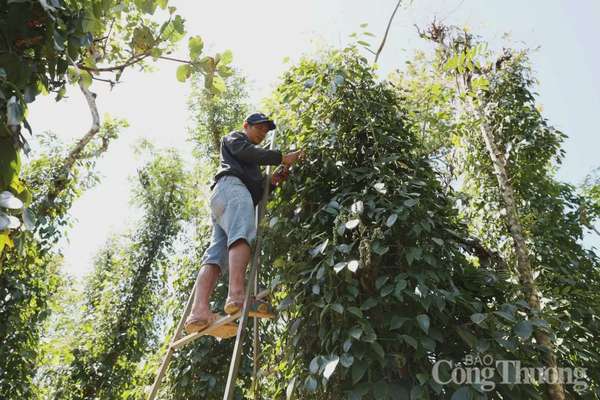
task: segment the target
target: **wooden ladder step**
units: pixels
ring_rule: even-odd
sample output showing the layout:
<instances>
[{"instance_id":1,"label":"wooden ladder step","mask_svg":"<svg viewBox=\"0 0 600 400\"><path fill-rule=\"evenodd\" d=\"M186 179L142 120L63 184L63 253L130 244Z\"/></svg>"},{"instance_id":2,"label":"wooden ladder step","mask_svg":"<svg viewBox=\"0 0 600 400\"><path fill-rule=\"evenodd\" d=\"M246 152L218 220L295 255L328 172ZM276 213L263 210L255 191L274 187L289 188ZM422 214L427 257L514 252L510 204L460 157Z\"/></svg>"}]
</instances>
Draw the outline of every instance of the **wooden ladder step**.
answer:
<instances>
[{"instance_id":1,"label":"wooden ladder step","mask_svg":"<svg viewBox=\"0 0 600 400\"><path fill-rule=\"evenodd\" d=\"M215 331L218 331L220 327L227 324L239 319L242 314L242 309L236 313L231 315L223 316L210 325L200 331L190 334L172 342L170 345L170 348L175 349L182 347L186 344L191 342L202 336L210 335L214 336ZM269 295L270 291L267 289L260 292L256 295L256 299L261 299L266 297Z\"/></svg>"}]
</instances>

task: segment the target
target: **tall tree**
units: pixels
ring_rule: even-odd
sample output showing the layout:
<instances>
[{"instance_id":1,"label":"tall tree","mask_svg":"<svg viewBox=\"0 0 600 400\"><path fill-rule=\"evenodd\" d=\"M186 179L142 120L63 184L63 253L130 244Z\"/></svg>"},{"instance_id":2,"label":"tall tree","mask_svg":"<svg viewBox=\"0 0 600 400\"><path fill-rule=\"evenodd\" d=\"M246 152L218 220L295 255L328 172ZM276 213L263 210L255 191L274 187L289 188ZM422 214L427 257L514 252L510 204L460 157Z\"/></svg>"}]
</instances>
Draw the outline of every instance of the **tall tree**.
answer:
<instances>
[{"instance_id":1,"label":"tall tree","mask_svg":"<svg viewBox=\"0 0 600 400\"><path fill-rule=\"evenodd\" d=\"M519 330L525 327L526 339L531 340L532 331L542 364L551 369L561 364L574 368L587 368L591 386L586 393L594 392L598 380L595 373L597 358L593 347L581 345L596 336L598 326L594 316L600 303L597 296L600 269L597 256L580 245L585 226L582 218L586 210L593 210L586 198L577 193L573 186L556 181L555 170L563 155L561 145L565 135L551 126L535 105L534 83L526 52L506 49L496 58L473 35L457 29L434 24L422 36L439 44L434 61L421 58L420 65L408 72L412 79L399 80L399 85L408 98L417 99L412 88L417 87L433 101L420 103L414 101L413 119L434 152L443 155L451 176L460 191L464 214L471 228L489 247L498 249L517 278L521 282L522 290L518 295L527 301L526 311L531 322L541 317L549 323L550 331L528 321L518 326ZM563 398L565 387L549 383L546 387L549 398ZM570 395L577 395L570 386ZM567 320L575 322L576 330Z\"/></svg>"},{"instance_id":2,"label":"tall tree","mask_svg":"<svg viewBox=\"0 0 600 400\"><path fill-rule=\"evenodd\" d=\"M190 139L194 143L196 160L194 178L194 197L199 196L204 200L194 203L191 208L189 221L193 227L193 234L184 246L189 249L188 254L180 258L174 265L173 274L176 278L174 282L172 302L166 313L174 320L168 327L168 333L172 332L182 313L201 265L200 260L203 253L210 243L210 206L206 200L209 196L209 188L218 165L221 138L232 130L241 128L241 124L248 111L246 80L237 72L224 79L225 87L222 93L209 92L202 83L201 76L192 77L193 87L188 103L193 122L189 131ZM166 399L181 400L190 398L221 399L224 391L230 359L233 349L233 341L221 341L208 337L204 337L177 351L170 365L162 396ZM222 277L212 298L212 307L217 312L223 308L227 292L227 279ZM249 382L247 377L251 369L250 359L245 358L241 370L245 378L240 386L247 387ZM250 349L250 340L245 345ZM164 354L164 347L159 354ZM168 343L169 335L164 342Z\"/></svg>"},{"instance_id":3,"label":"tall tree","mask_svg":"<svg viewBox=\"0 0 600 400\"><path fill-rule=\"evenodd\" d=\"M124 125L123 121L107 120L98 135L81 146L81 140L68 148L60 143L53 134L42 138L46 151L36 156L26 169L23 180L34 188L33 195L24 203L28 206L27 223L13 238L5 236L9 248L0 255L0 317L4 322L0 327L0 397L34 398L35 389L32 384L37 354L41 324L48 314L48 299L57 288L58 278L56 269L50 267L56 264L56 257L60 254L55 245L63 236L70 221L69 211L73 203L83 192L97 181L94 169L96 161L107 149L110 142Z\"/></svg>"},{"instance_id":4,"label":"tall tree","mask_svg":"<svg viewBox=\"0 0 600 400\"><path fill-rule=\"evenodd\" d=\"M468 353L485 351L497 359L507 359L506 341L517 343L517 359L527 359L527 348L518 346L518 335L511 330L513 323L522 320L510 296L516 285L501 278L499 260L484 252L468 237L448 196L428 160L418 148L420 143L407 127L408 117L401 99L387 83L378 82L366 60L353 48L328 53L317 60L306 59L286 73L273 98L273 116L279 121L284 142L306 148L308 161L298 167L270 206L270 228L264 244L264 263L272 268L273 285L280 284L276 294L282 319L268 328L262 382L268 397L332 399L345 398L466 398L479 392L467 385L442 385L433 379L432 367L439 360L459 361ZM517 386L496 386L496 393L504 398L527 398L536 392L533 387ZM445 370L439 372L445 380L451 371Z\"/></svg>"},{"instance_id":5,"label":"tall tree","mask_svg":"<svg viewBox=\"0 0 600 400\"><path fill-rule=\"evenodd\" d=\"M185 81L194 72L204 75L207 89L218 92L224 89L223 77L229 76L232 72L227 64L231 61L231 52L226 52L212 56L203 56L204 43L199 36L191 36L188 41L189 59L179 59L168 56L185 34L184 19L175 13L176 8L168 5L168 0L127 1L59 1L41 2L33 0L16 1L2 0L0 4L0 31L3 39L0 43L0 131L0 192L9 191L18 196L27 196L28 190L20 180L21 150L28 152L29 146L21 131L21 125L33 132L25 117L28 104L34 101L37 95L55 92L57 101L64 97L69 83L77 83L87 100L94 122L88 136L93 137L98 131L101 122L90 86L94 80L114 86L126 70L136 66L147 71L150 59L181 63L176 74L178 80ZM160 23L155 20L160 8L168 12L167 20Z\"/></svg>"},{"instance_id":6,"label":"tall tree","mask_svg":"<svg viewBox=\"0 0 600 400\"><path fill-rule=\"evenodd\" d=\"M96 259L96 268L86 290L86 317L81 341L73 351L73 360L68 370L68 375L57 391L56 398L75 399L93 399L98 398L115 399L135 392L139 398L143 392L142 382L133 380L137 365L146 353L150 351L155 339L157 319L155 312L161 302L161 291L165 284L167 267L165 261L174 239L179 232L188 200L186 186L187 177L181 160L172 150L163 154L158 154L138 172L138 183L133 192L134 201L144 211L144 215L135 231L125 243L109 242Z\"/></svg>"}]
</instances>

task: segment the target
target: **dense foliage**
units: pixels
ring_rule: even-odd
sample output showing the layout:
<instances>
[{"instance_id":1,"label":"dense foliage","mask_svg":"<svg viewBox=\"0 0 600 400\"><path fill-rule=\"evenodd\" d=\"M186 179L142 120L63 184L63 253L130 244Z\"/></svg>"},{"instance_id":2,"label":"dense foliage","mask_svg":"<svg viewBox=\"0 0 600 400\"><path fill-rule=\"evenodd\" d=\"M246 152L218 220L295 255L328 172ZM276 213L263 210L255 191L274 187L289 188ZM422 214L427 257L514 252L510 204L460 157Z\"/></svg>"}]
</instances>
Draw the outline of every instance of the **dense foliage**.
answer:
<instances>
[{"instance_id":1,"label":"dense foliage","mask_svg":"<svg viewBox=\"0 0 600 400\"><path fill-rule=\"evenodd\" d=\"M270 228L265 251L282 287L280 307L286 322L273 326L269 365L275 372L267 378L274 397L296 393L301 397L338 398L341 392L349 398L428 398L456 393L465 396L477 393L466 387L442 387L431 378L432 364L439 359L459 360L472 351L484 351L498 359L506 357L511 347L522 360L529 360L528 345L513 328L521 321L516 311L523 305L513 303L508 296L511 284L495 271L499 266L492 257L478 257L448 195L444 192L428 159L418 154L419 143L405 125L407 118L401 100L387 83L378 83L366 61L351 48L328 55L323 61L306 60L285 75L272 104L286 141L307 149L311 161L297 169L292 182L284 187L272 206ZM497 388L506 396L526 398L529 387Z\"/></svg>"},{"instance_id":2,"label":"dense foliage","mask_svg":"<svg viewBox=\"0 0 600 400\"><path fill-rule=\"evenodd\" d=\"M518 361L529 368L551 365L550 354L560 366L586 368L586 389L565 385L566 398L600 399L600 356L596 345L600 328L600 259L581 244L586 229L592 229L600 211L598 181L591 176L583 191L557 180L554 173L562 160L564 134L553 128L535 104L535 83L526 51L507 50L496 56L471 34L434 24L422 37L435 42L437 49L432 58L418 53L405 69L384 80L355 47L328 51L290 67L266 105L278 125L277 144L283 149L304 148L306 155L268 205L262 254L261 285L273 288L279 319L262 323L258 391L251 387L251 337L249 328L235 397L260 399L554 399L561 394L542 384L504 385L495 374L492 389L477 384L437 383L432 374L437 361L463 362L468 355ZM0 210L27 223L18 230L0 230L0 398L143 399L183 309L211 236L207 200L222 136L239 126L249 109L244 79L231 68L232 52L201 57L204 45L197 35L188 41L189 61L165 56L184 35L183 19L164 1L127 2L0 1L0 28L7 39L0 47L0 105L8 111L0 129L0 192L9 189L12 203L24 206ZM126 123L108 119L90 140L60 147L55 136L40 139L43 150L21 171L20 151L26 104L40 93L55 91L60 99L68 82L78 82L84 93L100 73L114 74L114 84L129 66L145 64L150 58L178 61L177 80L192 78L190 138L196 149L189 169L175 151L154 152L138 174L132 195L143 216L132 229L107 239L82 290L58 273L62 260L56 245L70 226L69 211L77 196L97 182L95 162ZM221 399L234 343L205 337L176 352L159 396L163 399ZM212 299L213 310L222 310L228 282L222 278ZM448 382L451 372L447 362L439 370L441 379ZM167 22L154 22L157 9L166 10ZM539 305L530 299L539 292Z\"/></svg>"},{"instance_id":3,"label":"dense foliage","mask_svg":"<svg viewBox=\"0 0 600 400\"><path fill-rule=\"evenodd\" d=\"M420 88L419 93L436 93L441 95L428 97L433 101L423 102L409 96L414 123L437 154L442 154L452 181L459 181L462 213L472 232L491 248L497 249L509 265L516 265L516 256L510 232L506 208L492 163L481 134L482 129L492 127L495 141L502 154L514 193L520 219L530 251L529 255L537 287L541 294L542 314L552 328L560 365L586 368L592 387L587 395L598 391L597 350L592 344L598 341L598 289L600 282L600 261L594 252L584 248L582 242L586 229L597 216L598 209L591 196L580 193L571 185L560 182L555 178L555 172L563 157L561 145L566 135L552 127L535 103L533 78L526 51L505 50L496 57L470 34L454 29L434 25L428 33L437 32L449 45L440 48L434 60L421 59L398 84L408 94L415 86ZM487 110L482 120L472 111L470 97ZM528 306L527 313L539 314ZM518 274L515 268L512 273L516 280Z\"/></svg>"},{"instance_id":4,"label":"dense foliage","mask_svg":"<svg viewBox=\"0 0 600 400\"><path fill-rule=\"evenodd\" d=\"M210 56L203 55L204 43L200 36L191 36L188 41L188 59L177 59L168 56L186 33L183 18L175 13L176 8L168 5L168 0L127 1L65 0L40 1L32 0L19 1L1 0L0 5L0 107L0 192L8 190L26 202L31 196L27 184L20 180L22 149L28 154L29 146L21 131L22 125L32 134L32 129L26 118L28 104L34 101L37 95L55 92L57 102L65 96L68 85L77 83L85 94L94 121L92 130L100 124L95 98L89 89L94 80L114 86L128 68L138 67L142 70L148 69L148 61L160 59L180 63L175 77L183 82L194 73L203 76L206 93L220 94L225 90L224 79L232 75L233 71L229 66L233 56L229 50ZM18 220L9 225L3 222L7 217L0 209L0 251L10 239L10 232L19 226Z\"/></svg>"},{"instance_id":5,"label":"dense foliage","mask_svg":"<svg viewBox=\"0 0 600 400\"><path fill-rule=\"evenodd\" d=\"M75 153L76 145L69 148L59 143L52 134L45 139L46 151L36 155L25 170L24 179L35 188L33 200L30 206L30 216L32 220L28 229L19 232L15 237L11 248L0 255L0 318L3 322L0 326L0 398L33 398L35 389L32 383L39 347L39 339L42 323L49 313L48 298L59 288L60 280L56 271L61 257L56 245L70 222L68 211L73 203L83 192L98 180L94 171L96 159L107 149L109 142L115 138L124 122L108 120L97 138L86 147Z\"/></svg>"},{"instance_id":6,"label":"dense foliage","mask_svg":"<svg viewBox=\"0 0 600 400\"><path fill-rule=\"evenodd\" d=\"M187 177L182 168L182 163L176 154L158 155L139 171L138 183L134 193L136 202L145 213L137 229L129 237L118 240L110 240L96 258L94 272L90 277L84 293L85 297L83 317L80 326L81 334L72 354L70 363L58 377L60 381L52 398L61 399L126 398L144 392L141 382L133 378L139 362L149 351L155 341L156 327L156 310L161 303L166 279L163 275L167 273L166 256L185 217L183 213L187 202L185 186Z\"/></svg>"}]
</instances>

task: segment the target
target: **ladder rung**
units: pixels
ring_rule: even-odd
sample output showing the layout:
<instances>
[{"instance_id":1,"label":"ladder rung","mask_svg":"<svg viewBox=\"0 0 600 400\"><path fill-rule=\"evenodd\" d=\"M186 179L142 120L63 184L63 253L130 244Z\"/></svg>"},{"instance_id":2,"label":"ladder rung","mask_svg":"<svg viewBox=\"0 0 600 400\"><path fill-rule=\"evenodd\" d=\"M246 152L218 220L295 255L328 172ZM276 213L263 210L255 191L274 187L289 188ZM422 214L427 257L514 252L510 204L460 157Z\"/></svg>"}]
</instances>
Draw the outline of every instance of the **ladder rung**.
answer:
<instances>
[{"instance_id":1,"label":"ladder rung","mask_svg":"<svg viewBox=\"0 0 600 400\"><path fill-rule=\"evenodd\" d=\"M212 324L200 331L191 334L172 342L170 346L171 348L176 349L183 346L188 343L189 343L202 336L209 335L215 330L219 327L226 324L236 320L241 316L243 310L237 311L237 313L220 318ZM261 299L267 296L271 292L267 289L260 292L256 295L256 299Z\"/></svg>"}]
</instances>

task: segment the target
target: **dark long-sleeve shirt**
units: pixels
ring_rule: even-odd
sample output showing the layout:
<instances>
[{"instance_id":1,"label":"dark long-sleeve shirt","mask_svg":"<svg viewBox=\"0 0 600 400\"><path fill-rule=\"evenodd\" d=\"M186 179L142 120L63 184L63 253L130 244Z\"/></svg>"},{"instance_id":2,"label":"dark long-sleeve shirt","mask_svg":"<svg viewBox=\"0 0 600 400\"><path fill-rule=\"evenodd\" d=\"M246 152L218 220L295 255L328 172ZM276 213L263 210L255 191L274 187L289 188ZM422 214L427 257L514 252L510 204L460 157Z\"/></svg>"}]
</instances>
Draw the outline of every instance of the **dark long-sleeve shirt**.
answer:
<instances>
[{"instance_id":1,"label":"dark long-sleeve shirt","mask_svg":"<svg viewBox=\"0 0 600 400\"><path fill-rule=\"evenodd\" d=\"M234 131L222 138L220 148L220 168L216 174L211 189L215 186L220 177L227 175L237 176L243 182L250 192L254 205L258 204L262 197L265 177L261 173L260 166L265 165L280 165L283 157L281 151L265 149L252 143L244 132ZM273 184L269 189L273 190Z\"/></svg>"}]
</instances>

